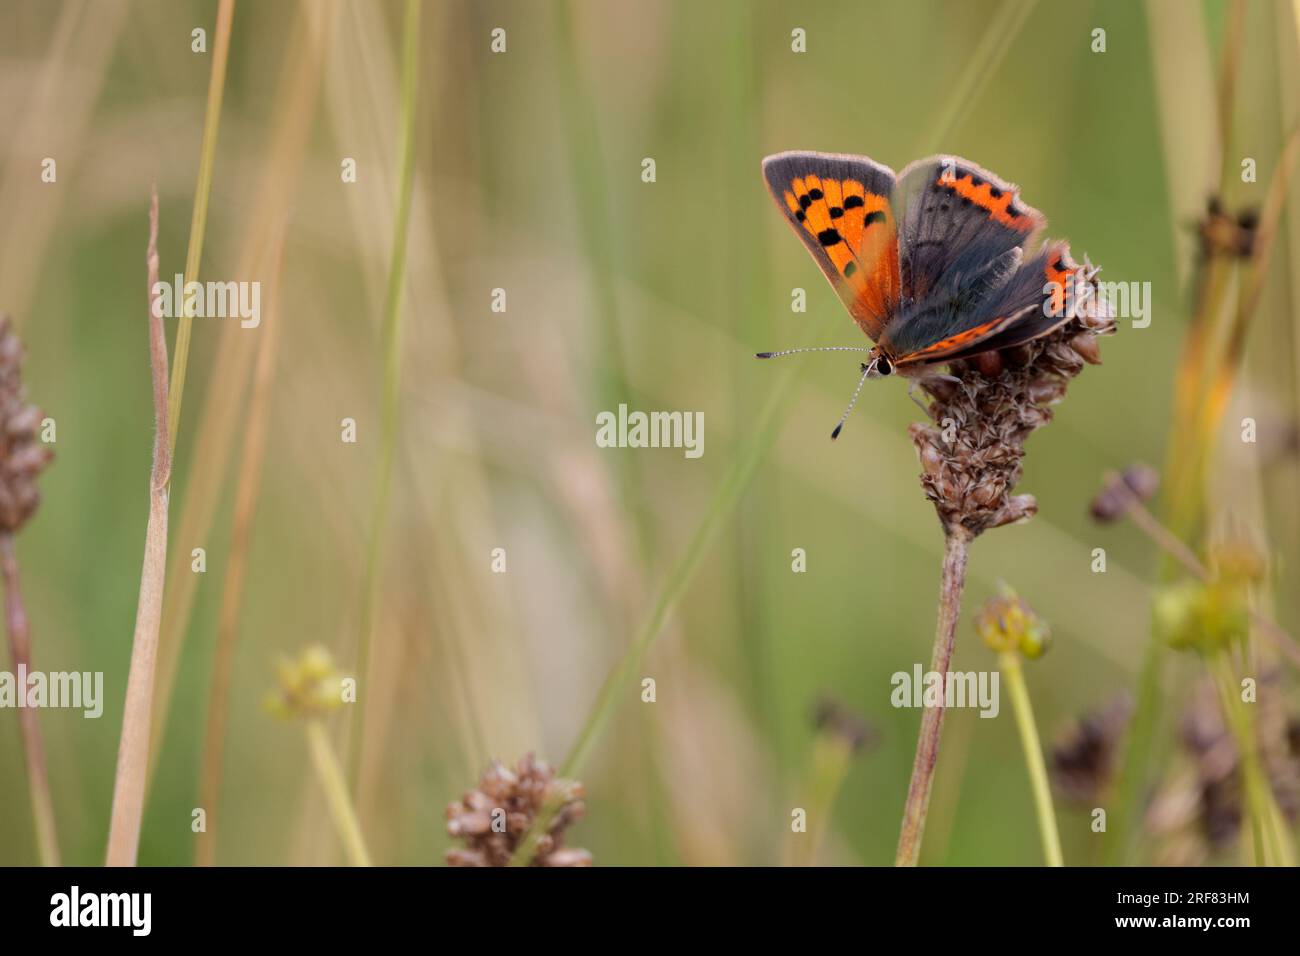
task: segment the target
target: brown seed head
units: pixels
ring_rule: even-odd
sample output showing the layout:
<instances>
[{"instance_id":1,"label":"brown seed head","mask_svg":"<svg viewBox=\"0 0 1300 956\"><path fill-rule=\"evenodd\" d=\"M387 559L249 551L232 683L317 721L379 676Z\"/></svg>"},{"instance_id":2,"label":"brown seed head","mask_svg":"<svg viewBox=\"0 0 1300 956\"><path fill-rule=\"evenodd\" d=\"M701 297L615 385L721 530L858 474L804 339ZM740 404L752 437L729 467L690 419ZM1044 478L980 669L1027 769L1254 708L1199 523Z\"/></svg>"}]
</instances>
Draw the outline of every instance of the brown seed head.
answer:
<instances>
[{"instance_id":1,"label":"brown seed head","mask_svg":"<svg viewBox=\"0 0 1300 956\"><path fill-rule=\"evenodd\" d=\"M1132 713L1132 703L1127 695L1120 695L1099 711L1087 714L1071 725L1059 737L1050 750L1050 774L1054 785L1065 799L1081 804L1094 805L1102 799L1113 777L1119 745Z\"/></svg>"},{"instance_id":2,"label":"brown seed head","mask_svg":"<svg viewBox=\"0 0 1300 956\"><path fill-rule=\"evenodd\" d=\"M450 835L464 841L465 847L448 850L446 861L449 866L478 867L505 867L549 797L558 795L563 801L538 845L531 865L553 867L590 866L592 861L588 851L562 846L564 831L585 813L582 784L558 779L552 768L528 754L518 761L513 772L495 759L484 773L476 787L446 809L447 829Z\"/></svg>"},{"instance_id":3,"label":"brown seed head","mask_svg":"<svg viewBox=\"0 0 1300 956\"><path fill-rule=\"evenodd\" d=\"M1133 464L1120 473L1108 475L1102 489L1093 499L1090 506L1090 515L1100 523L1110 523L1124 516L1134 502L1145 503L1153 497L1158 487L1159 475L1154 469L1144 464Z\"/></svg>"},{"instance_id":4,"label":"brown seed head","mask_svg":"<svg viewBox=\"0 0 1300 956\"><path fill-rule=\"evenodd\" d=\"M36 479L53 458L53 451L39 440L38 435L43 415L37 407L27 403L21 377L22 345L9 317L0 312L0 461L0 532L16 533L33 514L41 500Z\"/></svg>"},{"instance_id":5,"label":"brown seed head","mask_svg":"<svg viewBox=\"0 0 1300 956\"><path fill-rule=\"evenodd\" d=\"M1087 365L1099 361L1095 337L1115 331L1110 307L1099 298L1094 269L1086 264L1080 272L1089 293L1079 297L1076 315L1056 332L1008 352L997 375L985 376L976 361L953 362L949 371L957 381L934 379L923 384L932 399L929 410L933 425L913 424L909 430L922 465L921 482L927 496L933 503L947 535L961 528L973 538L987 529L1030 518L1038 508L1033 496L1011 494L1021 475L1025 438L1052 418L1050 406L1062 399L1069 381Z\"/></svg>"}]
</instances>

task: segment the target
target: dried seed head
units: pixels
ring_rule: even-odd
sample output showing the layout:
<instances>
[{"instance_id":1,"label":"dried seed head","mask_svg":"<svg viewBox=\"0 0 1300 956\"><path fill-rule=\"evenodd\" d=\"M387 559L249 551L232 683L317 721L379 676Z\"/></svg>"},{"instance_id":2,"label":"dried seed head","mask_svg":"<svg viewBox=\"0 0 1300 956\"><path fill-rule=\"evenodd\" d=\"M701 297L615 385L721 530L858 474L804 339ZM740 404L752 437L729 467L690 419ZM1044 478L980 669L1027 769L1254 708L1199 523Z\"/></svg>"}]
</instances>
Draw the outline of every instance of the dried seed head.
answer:
<instances>
[{"instance_id":1,"label":"dried seed head","mask_svg":"<svg viewBox=\"0 0 1300 956\"><path fill-rule=\"evenodd\" d=\"M1158 473L1148 465L1138 463L1130 466L1121 473L1108 475L1102 489L1094 498L1090 506L1091 516L1100 523L1110 523L1124 516L1133 502L1145 503L1153 497L1158 487L1159 479Z\"/></svg>"},{"instance_id":2,"label":"dried seed head","mask_svg":"<svg viewBox=\"0 0 1300 956\"><path fill-rule=\"evenodd\" d=\"M1080 269L1076 313L1064 326L1049 335L1005 352L999 374L987 377L973 361L955 361L948 370L955 381L935 378L922 384L932 399L928 411L935 425L913 424L909 430L922 464L921 483L948 535L959 529L973 537L990 528L1028 519L1038 508L1032 496L1011 494L1021 475L1025 438L1052 418L1050 406L1063 398L1069 380L1090 363L1100 361L1095 336L1112 333L1116 325L1110 308L1100 297L1094 268L1086 264Z\"/></svg>"},{"instance_id":3,"label":"dried seed head","mask_svg":"<svg viewBox=\"0 0 1300 956\"><path fill-rule=\"evenodd\" d=\"M41 500L36 479L53 458L53 450L39 441L38 434L43 415L39 409L27 403L21 378L22 346L9 316L0 313L0 457L0 532L16 533L33 514Z\"/></svg>"},{"instance_id":4,"label":"dried seed head","mask_svg":"<svg viewBox=\"0 0 1300 956\"><path fill-rule=\"evenodd\" d=\"M815 712L814 721L818 731L842 741L853 754L861 753L876 744L879 739L879 733L861 717L830 696L825 696L819 700Z\"/></svg>"},{"instance_id":5,"label":"dried seed head","mask_svg":"<svg viewBox=\"0 0 1300 956\"><path fill-rule=\"evenodd\" d=\"M1058 738L1050 751L1050 772L1054 786L1066 800L1093 806L1102 799L1114 775L1119 745L1132 713L1132 703L1127 695L1120 695L1099 711L1087 714L1067 728Z\"/></svg>"},{"instance_id":6,"label":"dried seed head","mask_svg":"<svg viewBox=\"0 0 1300 956\"><path fill-rule=\"evenodd\" d=\"M1235 218L1226 211L1218 197L1211 197L1207 205L1207 210L1198 227L1202 257L1206 259L1217 256L1241 258L1249 258L1253 253L1259 222L1259 215L1254 209L1242 209Z\"/></svg>"},{"instance_id":7,"label":"dried seed head","mask_svg":"<svg viewBox=\"0 0 1300 956\"><path fill-rule=\"evenodd\" d=\"M1239 839L1244 815L1240 757L1234 736L1225 723L1216 692L1208 680L1196 687L1181 722L1181 757L1157 791L1147 811L1146 826L1158 838L1157 862L1173 865L1195 865L1231 847ZM1300 722L1286 710L1278 675L1273 671L1260 677L1254 724L1261 765L1278 806L1288 821L1294 822L1300 810Z\"/></svg>"},{"instance_id":8,"label":"dried seed head","mask_svg":"<svg viewBox=\"0 0 1300 956\"><path fill-rule=\"evenodd\" d=\"M562 800L538 846L531 865L552 867L591 866L592 860L588 851L562 846L564 831L585 813L582 784L557 778L552 768L528 754L518 761L513 772L495 759L482 776L476 788L465 793L461 801L448 805L446 812L448 834L464 841L465 847L448 850L446 861L449 866L478 867L505 867L548 799L556 797Z\"/></svg>"}]
</instances>

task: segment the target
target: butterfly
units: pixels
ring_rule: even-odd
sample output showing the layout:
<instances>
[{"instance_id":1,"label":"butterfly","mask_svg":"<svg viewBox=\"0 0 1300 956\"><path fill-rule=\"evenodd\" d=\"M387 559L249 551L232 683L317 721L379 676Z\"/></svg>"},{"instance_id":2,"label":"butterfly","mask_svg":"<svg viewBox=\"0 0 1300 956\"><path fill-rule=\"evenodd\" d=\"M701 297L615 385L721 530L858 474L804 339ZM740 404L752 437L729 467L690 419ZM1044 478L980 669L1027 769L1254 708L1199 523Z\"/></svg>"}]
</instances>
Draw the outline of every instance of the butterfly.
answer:
<instances>
[{"instance_id":1,"label":"butterfly","mask_svg":"<svg viewBox=\"0 0 1300 956\"><path fill-rule=\"evenodd\" d=\"M757 353L763 359L805 351L850 350L869 352L854 396L831 437L837 438L866 379L899 374L917 380L935 376L940 366L977 357L982 369L1001 370L998 353L1049 334L1075 315L1070 297L1079 268L1064 241L1048 241L1027 257L1025 250L1047 220L1020 199L1017 187L978 166L955 156L940 155L912 162L900 174L866 157L795 150L766 157L761 167L769 190L858 325L875 344L871 348L850 346Z\"/></svg>"}]
</instances>

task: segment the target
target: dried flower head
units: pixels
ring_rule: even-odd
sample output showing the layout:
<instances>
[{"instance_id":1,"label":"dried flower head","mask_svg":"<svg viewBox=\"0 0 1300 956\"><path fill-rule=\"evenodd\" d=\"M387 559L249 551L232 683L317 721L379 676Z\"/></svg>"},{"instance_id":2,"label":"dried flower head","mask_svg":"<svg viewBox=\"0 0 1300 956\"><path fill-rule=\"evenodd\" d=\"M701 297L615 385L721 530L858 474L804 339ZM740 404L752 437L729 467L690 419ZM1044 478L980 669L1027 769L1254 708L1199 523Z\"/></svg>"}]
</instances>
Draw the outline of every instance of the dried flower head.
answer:
<instances>
[{"instance_id":1,"label":"dried flower head","mask_svg":"<svg viewBox=\"0 0 1300 956\"><path fill-rule=\"evenodd\" d=\"M1026 519L1035 514L1038 505L1032 495L1011 495L1021 475L1025 438L1052 419L1051 405L1062 400L1069 381L1088 364L1100 364L1097 336L1115 331L1111 310L1100 297L1096 281L1097 270L1086 263L1077 273L1074 316L1056 331L1027 344L953 363L948 378L929 378L922 385L933 398L928 410L934 425L913 424L909 429L922 465L921 482L948 536L959 530L973 538L987 529Z\"/></svg>"},{"instance_id":2,"label":"dried flower head","mask_svg":"<svg viewBox=\"0 0 1300 956\"><path fill-rule=\"evenodd\" d=\"M1120 519L1127 513L1134 502L1145 503L1154 496L1159 484L1159 474L1152 468L1144 464L1136 464L1128 467L1121 473L1108 475L1102 489L1093 499L1090 506L1090 515L1100 523L1109 523Z\"/></svg>"},{"instance_id":3,"label":"dried flower head","mask_svg":"<svg viewBox=\"0 0 1300 956\"><path fill-rule=\"evenodd\" d=\"M1015 652L1031 660L1042 656L1050 645L1050 631L1047 623L1036 614L1030 606L1009 587L1002 583L998 595L986 601L977 614L975 621L976 630L987 647L998 653Z\"/></svg>"},{"instance_id":4,"label":"dried flower head","mask_svg":"<svg viewBox=\"0 0 1300 956\"><path fill-rule=\"evenodd\" d=\"M1114 775L1119 745L1132 714L1132 702L1126 694L1120 694L1100 710L1087 714L1067 727L1052 746L1050 754L1050 772L1054 785L1065 799L1092 806L1102 799Z\"/></svg>"},{"instance_id":5,"label":"dried flower head","mask_svg":"<svg viewBox=\"0 0 1300 956\"><path fill-rule=\"evenodd\" d=\"M561 801L537 847L531 865L555 867L590 866L592 861L588 851L562 846L564 831L585 813L582 784L556 778L552 767L528 754L518 761L513 772L495 759L482 776L476 788L466 793L460 801L449 805L446 810L448 834L464 841L465 847L448 850L445 861L451 866L476 867L502 867L507 866L518 846L548 800L557 798Z\"/></svg>"},{"instance_id":6,"label":"dried flower head","mask_svg":"<svg viewBox=\"0 0 1300 956\"><path fill-rule=\"evenodd\" d=\"M1197 226L1203 260L1218 256L1238 258L1249 258L1253 253L1259 225L1259 213L1251 208L1243 209L1234 217L1225 210L1221 201L1216 195L1208 200L1206 213Z\"/></svg>"},{"instance_id":7,"label":"dried flower head","mask_svg":"<svg viewBox=\"0 0 1300 956\"><path fill-rule=\"evenodd\" d=\"M310 645L302 650L296 659L281 659L277 665L277 689L268 695L265 705L270 712L285 719L322 717L342 706L344 702L344 678L327 649L319 645Z\"/></svg>"},{"instance_id":8,"label":"dried flower head","mask_svg":"<svg viewBox=\"0 0 1300 956\"><path fill-rule=\"evenodd\" d=\"M1146 816L1147 827L1158 840L1157 861L1164 865L1198 865L1213 855L1225 852L1239 839L1244 813L1240 755L1232 733L1223 720L1222 710L1212 684L1206 680L1197 686L1181 719L1181 757L1154 796ZM1300 721L1286 711L1277 673L1269 673L1259 680L1255 727L1262 767L1278 806L1288 821L1294 822L1300 812Z\"/></svg>"},{"instance_id":9,"label":"dried flower head","mask_svg":"<svg viewBox=\"0 0 1300 956\"><path fill-rule=\"evenodd\" d=\"M37 439L43 413L35 406L27 403L21 377L23 348L9 315L0 313L0 427L4 428L0 440L0 532L16 533L31 516L41 501L36 478L53 458L53 451Z\"/></svg>"},{"instance_id":10,"label":"dried flower head","mask_svg":"<svg viewBox=\"0 0 1300 956\"><path fill-rule=\"evenodd\" d=\"M839 700L829 696L824 696L818 701L814 717L815 726L819 732L840 740L846 745L851 753L858 754L874 746L879 741L879 733L861 717L842 704Z\"/></svg>"}]
</instances>

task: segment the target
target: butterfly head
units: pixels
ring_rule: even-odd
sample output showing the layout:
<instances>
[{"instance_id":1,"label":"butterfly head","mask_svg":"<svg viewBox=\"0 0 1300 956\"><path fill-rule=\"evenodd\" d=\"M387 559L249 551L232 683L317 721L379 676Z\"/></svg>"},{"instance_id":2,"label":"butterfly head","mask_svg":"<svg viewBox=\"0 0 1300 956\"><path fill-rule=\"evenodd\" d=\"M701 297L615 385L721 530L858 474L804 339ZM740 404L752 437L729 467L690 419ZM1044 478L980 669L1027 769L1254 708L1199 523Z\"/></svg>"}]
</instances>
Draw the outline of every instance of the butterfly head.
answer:
<instances>
[{"instance_id":1,"label":"butterfly head","mask_svg":"<svg viewBox=\"0 0 1300 956\"><path fill-rule=\"evenodd\" d=\"M871 349L867 362L862 364L862 371L867 378L876 378L889 376L895 373L895 368L893 362L878 346Z\"/></svg>"}]
</instances>

